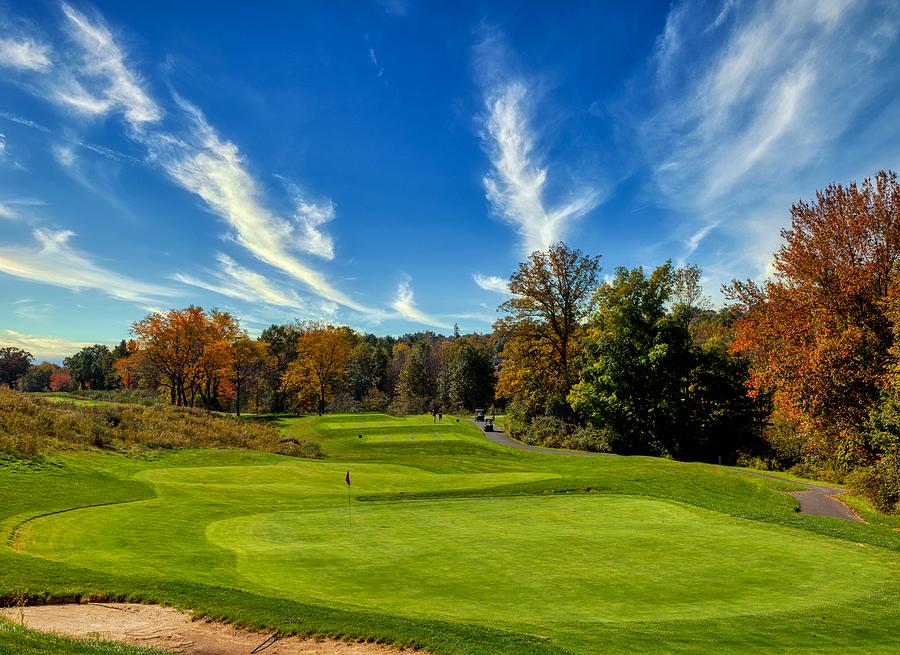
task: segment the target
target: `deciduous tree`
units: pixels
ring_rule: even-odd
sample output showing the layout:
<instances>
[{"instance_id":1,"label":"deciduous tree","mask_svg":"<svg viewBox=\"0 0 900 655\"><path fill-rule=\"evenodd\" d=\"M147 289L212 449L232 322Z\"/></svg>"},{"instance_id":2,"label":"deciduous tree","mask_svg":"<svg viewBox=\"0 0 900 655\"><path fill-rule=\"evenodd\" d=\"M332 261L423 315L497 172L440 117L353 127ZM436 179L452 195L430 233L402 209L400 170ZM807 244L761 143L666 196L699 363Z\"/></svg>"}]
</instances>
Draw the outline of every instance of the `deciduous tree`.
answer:
<instances>
[{"instance_id":1,"label":"deciduous tree","mask_svg":"<svg viewBox=\"0 0 900 655\"><path fill-rule=\"evenodd\" d=\"M113 388L117 386L117 378L113 365L115 359L109 348L102 344L96 344L84 348L64 360L64 367L68 370L73 381L81 388L85 389L104 390Z\"/></svg>"},{"instance_id":2,"label":"deciduous tree","mask_svg":"<svg viewBox=\"0 0 900 655\"><path fill-rule=\"evenodd\" d=\"M858 185L833 185L818 193L814 202L800 201L791 208L791 227L782 231L783 244L774 258L774 276L762 284L734 281L725 291L734 301L737 314L733 349L752 358L752 383L756 389L770 388L782 413L800 419L801 430L816 437L839 465L850 466L868 456L859 434L884 383L893 336L887 301L893 273L900 259L900 187L895 173L882 172Z\"/></svg>"},{"instance_id":3,"label":"deciduous tree","mask_svg":"<svg viewBox=\"0 0 900 655\"><path fill-rule=\"evenodd\" d=\"M192 306L184 309L153 313L131 326L139 349L158 377L160 386L168 390L171 403L177 405L195 405L198 400L209 409L215 407L220 393L219 382L224 375L230 353L230 345L240 331L237 322L229 313L214 311L208 314L200 307Z\"/></svg>"},{"instance_id":4,"label":"deciduous tree","mask_svg":"<svg viewBox=\"0 0 900 655\"><path fill-rule=\"evenodd\" d=\"M59 370L50 376L49 385L50 390L54 392L66 392L72 389L71 378L68 372L64 370Z\"/></svg>"},{"instance_id":5,"label":"deciduous tree","mask_svg":"<svg viewBox=\"0 0 900 655\"><path fill-rule=\"evenodd\" d=\"M463 337L458 337L445 346L443 370L440 377L441 396L443 401L448 407L472 410L486 407L492 402L496 383L494 369L494 353L484 338L473 335Z\"/></svg>"},{"instance_id":6,"label":"deciduous tree","mask_svg":"<svg viewBox=\"0 0 900 655\"><path fill-rule=\"evenodd\" d=\"M422 343L418 343L408 352L398 378L395 393L394 409L399 413L412 414L425 412L433 402L435 390L430 377L427 365L429 345Z\"/></svg>"},{"instance_id":7,"label":"deciduous tree","mask_svg":"<svg viewBox=\"0 0 900 655\"><path fill-rule=\"evenodd\" d=\"M267 356L267 347L265 343L251 340L245 333L241 333L230 343L230 354L227 369L230 382L234 389L235 394L234 398L236 415L240 416L242 394L246 394L250 382L265 369Z\"/></svg>"},{"instance_id":8,"label":"deciduous tree","mask_svg":"<svg viewBox=\"0 0 900 655\"><path fill-rule=\"evenodd\" d=\"M10 388L14 386L19 377L23 375L27 371L33 360L33 356L30 352L14 347L2 347L0 350L0 386L4 386Z\"/></svg>"},{"instance_id":9,"label":"deciduous tree","mask_svg":"<svg viewBox=\"0 0 900 655\"><path fill-rule=\"evenodd\" d=\"M556 396L564 399L578 375L574 362L580 350L579 336L584 319L589 313L600 270L600 257L587 255L560 242L543 251L534 251L510 278L509 287L512 297L498 308L507 315L494 325L504 345L497 393L517 395L522 389L521 381L537 375L547 382L544 387L547 398Z\"/></svg>"},{"instance_id":10,"label":"deciduous tree","mask_svg":"<svg viewBox=\"0 0 900 655\"><path fill-rule=\"evenodd\" d=\"M714 343L708 347L700 347L694 344L689 328L692 311L687 303L673 302L675 279L673 267L668 262L647 276L641 268L617 270L614 280L602 286L597 293L597 309L587 333L580 380L569 395L572 406L583 417L598 427L608 428L618 435L616 447L618 452L664 455L690 459L714 459L719 455L730 457L740 450L753 447L758 439L767 410L764 399L749 397L747 363L729 355Z\"/></svg>"},{"instance_id":11,"label":"deciduous tree","mask_svg":"<svg viewBox=\"0 0 900 655\"><path fill-rule=\"evenodd\" d=\"M348 328L325 325L311 325L297 340L297 358L288 367L283 379L285 387L294 391L302 402L314 402L319 415L324 414L327 403L346 383L346 371L349 358L355 341L353 333Z\"/></svg>"},{"instance_id":12,"label":"deciduous tree","mask_svg":"<svg viewBox=\"0 0 900 655\"><path fill-rule=\"evenodd\" d=\"M45 361L38 364L32 365L24 375L19 378L16 385L20 391L29 392L41 392L51 390L51 378L60 368L58 365Z\"/></svg>"}]
</instances>

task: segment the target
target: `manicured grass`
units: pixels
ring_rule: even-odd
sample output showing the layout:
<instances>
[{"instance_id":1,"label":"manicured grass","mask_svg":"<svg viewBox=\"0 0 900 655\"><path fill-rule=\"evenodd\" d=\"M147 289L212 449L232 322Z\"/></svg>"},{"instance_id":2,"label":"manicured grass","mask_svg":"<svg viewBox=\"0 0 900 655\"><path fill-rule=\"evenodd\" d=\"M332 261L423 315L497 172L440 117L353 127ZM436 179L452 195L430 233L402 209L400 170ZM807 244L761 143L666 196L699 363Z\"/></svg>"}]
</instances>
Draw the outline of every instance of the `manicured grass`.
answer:
<instances>
[{"instance_id":1,"label":"manicured grass","mask_svg":"<svg viewBox=\"0 0 900 655\"><path fill-rule=\"evenodd\" d=\"M754 477L733 469L647 458L576 458L509 450L491 443L467 420L369 415L275 420L285 434L320 443L328 460L306 461L266 453L222 450L171 451L140 459L92 452L0 465L0 543L14 546L0 549L0 596L129 598L169 603L252 626L414 644L438 653L790 652L795 653L894 653L897 648L900 536L889 524L869 525L798 515L795 501L779 490L794 488L790 482ZM348 521L344 472L352 476L352 526Z\"/></svg>"}]
</instances>

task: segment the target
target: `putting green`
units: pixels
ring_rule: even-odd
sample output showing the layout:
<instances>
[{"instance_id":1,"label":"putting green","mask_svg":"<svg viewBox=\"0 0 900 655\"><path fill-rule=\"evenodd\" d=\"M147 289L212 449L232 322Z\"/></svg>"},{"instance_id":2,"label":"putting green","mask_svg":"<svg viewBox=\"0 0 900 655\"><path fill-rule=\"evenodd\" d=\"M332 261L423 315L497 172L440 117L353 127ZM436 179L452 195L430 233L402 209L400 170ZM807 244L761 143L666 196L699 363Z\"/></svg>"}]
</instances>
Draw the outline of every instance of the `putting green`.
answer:
<instances>
[{"instance_id":1,"label":"putting green","mask_svg":"<svg viewBox=\"0 0 900 655\"><path fill-rule=\"evenodd\" d=\"M460 500L366 504L358 507L351 526L344 512L329 510L259 514L216 522L206 530L210 541L235 553L240 574L258 586L294 596L313 596L395 613L488 622L533 623L587 621L659 620L761 613L833 603L863 595L878 587L889 572L881 557L864 548L790 530L757 524L671 503L621 496L593 496Z\"/></svg>"}]
</instances>

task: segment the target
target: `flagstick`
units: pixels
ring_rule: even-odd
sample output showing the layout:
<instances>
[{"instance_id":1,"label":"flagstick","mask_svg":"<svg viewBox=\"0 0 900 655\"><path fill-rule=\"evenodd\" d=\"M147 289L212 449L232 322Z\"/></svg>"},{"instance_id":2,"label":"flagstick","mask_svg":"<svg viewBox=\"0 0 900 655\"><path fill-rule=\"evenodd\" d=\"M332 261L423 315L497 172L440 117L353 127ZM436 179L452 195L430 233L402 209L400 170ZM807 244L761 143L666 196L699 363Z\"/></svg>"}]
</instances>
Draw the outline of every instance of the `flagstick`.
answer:
<instances>
[{"instance_id":1,"label":"flagstick","mask_svg":"<svg viewBox=\"0 0 900 655\"><path fill-rule=\"evenodd\" d=\"M350 484L347 485L348 491L348 524L352 526L352 522L351 499L351 495Z\"/></svg>"}]
</instances>

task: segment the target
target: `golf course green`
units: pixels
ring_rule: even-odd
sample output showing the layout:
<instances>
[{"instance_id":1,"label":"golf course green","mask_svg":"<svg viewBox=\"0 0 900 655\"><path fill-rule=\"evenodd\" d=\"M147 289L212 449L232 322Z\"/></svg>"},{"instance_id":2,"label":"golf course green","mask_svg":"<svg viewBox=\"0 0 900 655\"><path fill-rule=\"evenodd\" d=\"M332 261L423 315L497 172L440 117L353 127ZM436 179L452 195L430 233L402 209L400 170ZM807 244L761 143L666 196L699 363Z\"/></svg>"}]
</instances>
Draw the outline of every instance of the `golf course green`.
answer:
<instances>
[{"instance_id":1,"label":"golf course green","mask_svg":"<svg viewBox=\"0 0 900 655\"><path fill-rule=\"evenodd\" d=\"M439 653L736 653L753 651L803 653L898 653L900 616L900 533L876 522L858 523L797 514L790 482L752 476L735 469L641 457L571 457L514 450L489 442L469 420L339 414L320 418L272 418L286 435L319 442L328 459L316 461L234 450L182 450L137 457L91 451L66 453L35 463L11 462L0 466L0 592L8 602L18 594L34 599L116 598L169 603L252 627L393 642ZM12 635L0 629L0 651ZM350 470L350 499L344 476Z\"/></svg>"}]
</instances>

